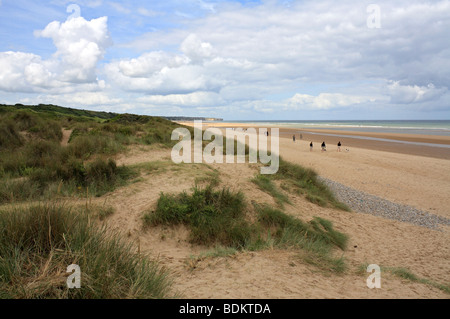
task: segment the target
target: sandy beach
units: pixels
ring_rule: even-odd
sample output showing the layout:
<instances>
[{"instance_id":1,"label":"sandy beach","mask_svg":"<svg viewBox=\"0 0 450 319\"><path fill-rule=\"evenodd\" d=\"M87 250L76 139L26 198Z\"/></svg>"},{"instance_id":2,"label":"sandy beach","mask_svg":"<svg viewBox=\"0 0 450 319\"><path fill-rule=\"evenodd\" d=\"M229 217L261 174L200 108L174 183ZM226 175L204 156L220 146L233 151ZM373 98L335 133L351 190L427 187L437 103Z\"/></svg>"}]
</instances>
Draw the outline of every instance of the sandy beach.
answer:
<instances>
[{"instance_id":1,"label":"sandy beach","mask_svg":"<svg viewBox=\"0 0 450 319\"><path fill-rule=\"evenodd\" d=\"M343 150L354 147L366 149L413 155L446 159L450 159L450 136L427 135L371 132L361 132L338 130L287 128L279 127L280 137L284 137L292 140L292 136L296 134L296 141L300 140L300 133L304 141L311 142L315 145L316 149L320 149L320 145L324 140L329 148L335 150L338 142L341 141ZM227 123L203 123L204 128L210 127L227 128L248 128L250 127L259 128L258 126L252 125L245 123ZM180 124L192 126L193 122L179 122ZM275 128L261 126L260 128ZM436 144L434 146L423 144Z\"/></svg>"},{"instance_id":2,"label":"sandy beach","mask_svg":"<svg viewBox=\"0 0 450 319\"><path fill-rule=\"evenodd\" d=\"M396 202L409 205L450 218L450 160L450 148L445 148L380 141L355 139L348 137L343 138L320 134L326 133L373 137L378 137L386 139L445 144L450 143L450 137L398 134L372 133L314 130L314 135L304 131L280 128L280 155L287 160L315 169L322 176L368 193ZM209 127L227 128L232 127L248 127L245 123L241 124L231 123L204 123L204 128ZM321 141L326 141L327 152L321 152ZM340 140L342 144L341 152L337 152L337 144ZM309 147L312 140L314 145L312 153ZM292 134L296 134L296 142L292 138ZM186 121L185 125L193 125ZM299 134L303 135L302 141Z\"/></svg>"},{"instance_id":3,"label":"sandy beach","mask_svg":"<svg viewBox=\"0 0 450 319\"><path fill-rule=\"evenodd\" d=\"M368 289L365 283L366 275L357 274L356 270L364 264L378 264L383 266L407 268L418 276L446 284L450 282L449 272L450 268L450 227L442 226L437 231L408 223L356 212L346 212L320 207L298 197L291 197L292 204L286 207L286 212L303 220L309 220L317 215L332 221L337 228L350 236L349 249L343 253L351 269L343 276L332 276L322 273L299 261L297 253L287 250L271 250L243 253L229 257L210 258L198 257L208 248L188 245L186 228L162 228L142 232L139 227L142 210L154 208L158 194L155 190L172 193L191 188L195 176L199 176L201 171L192 170L154 176L142 185L118 191L108 197L108 202L116 207L118 211L128 211L113 216L109 222L119 229L127 231L133 239L140 243L141 250L155 256L175 273L175 286L186 298L408 298L448 298L448 294L426 285L417 284L383 273L382 289ZM315 169L320 175L357 189L398 203L410 205L449 219L450 161L437 158L353 147L347 152L338 152L331 146L323 154L317 147L310 153L308 140L293 142L291 137L280 138L280 153L284 159ZM221 185L243 190L247 198L276 205L272 197L258 189L251 181L258 169L247 164L211 164L220 173ZM147 161L149 152L137 151L119 158L120 164ZM162 152L152 154L152 160L168 158L169 152Z\"/></svg>"}]
</instances>

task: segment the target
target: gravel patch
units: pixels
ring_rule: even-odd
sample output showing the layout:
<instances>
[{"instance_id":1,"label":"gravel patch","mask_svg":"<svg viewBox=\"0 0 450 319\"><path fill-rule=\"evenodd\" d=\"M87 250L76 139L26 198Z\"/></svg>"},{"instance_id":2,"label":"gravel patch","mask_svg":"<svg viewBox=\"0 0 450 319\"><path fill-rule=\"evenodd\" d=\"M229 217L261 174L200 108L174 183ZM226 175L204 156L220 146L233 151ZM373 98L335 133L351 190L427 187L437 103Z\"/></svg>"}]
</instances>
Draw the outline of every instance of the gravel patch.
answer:
<instances>
[{"instance_id":1,"label":"gravel patch","mask_svg":"<svg viewBox=\"0 0 450 319\"><path fill-rule=\"evenodd\" d=\"M365 213L412 224L432 229L439 230L439 225L445 225L450 226L450 219L432 214L418 209L411 206L395 203L379 197L360 191L354 189L334 181L321 177L319 177L330 189L338 200L344 203L356 212Z\"/></svg>"}]
</instances>

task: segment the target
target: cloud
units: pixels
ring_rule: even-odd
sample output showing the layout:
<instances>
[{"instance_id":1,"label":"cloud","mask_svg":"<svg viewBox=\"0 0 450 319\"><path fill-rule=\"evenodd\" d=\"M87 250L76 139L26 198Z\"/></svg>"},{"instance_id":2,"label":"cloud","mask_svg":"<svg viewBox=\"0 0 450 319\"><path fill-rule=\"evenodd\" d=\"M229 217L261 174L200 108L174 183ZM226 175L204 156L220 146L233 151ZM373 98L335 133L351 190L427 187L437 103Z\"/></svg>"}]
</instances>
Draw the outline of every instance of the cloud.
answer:
<instances>
[{"instance_id":1,"label":"cloud","mask_svg":"<svg viewBox=\"0 0 450 319\"><path fill-rule=\"evenodd\" d=\"M161 14L155 11L151 10L141 7L136 11L141 15L147 17L154 17Z\"/></svg>"},{"instance_id":2,"label":"cloud","mask_svg":"<svg viewBox=\"0 0 450 319\"><path fill-rule=\"evenodd\" d=\"M107 106L116 105L123 102L121 98L115 98L104 92L76 92L69 94L53 94L39 95L36 97L31 99L29 98L24 98L20 100L20 103L27 104L36 104L40 103L45 104L52 104L70 106L83 106L96 107L100 106L103 107Z\"/></svg>"},{"instance_id":3,"label":"cloud","mask_svg":"<svg viewBox=\"0 0 450 319\"><path fill-rule=\"evenodd\" d=\"M179 94L187 94L199 91L205 91L216 92L225 84L225 80L214 73L210 72L205 64L214 57L212 46L208 43L203 42L195 35L190 35L180 44L180 53L169 53L161 51L154 51L145 53L138 57L133 59L123 59L110 63L104 67L104 71L105 75L112 83L126 91L140 92L148 94L162 95Z\"/></svg>"},{"instance_id":4,"label":"cloud","mask_svg":"<svg viewBox=\"0 0 450 319\"><path fill-rule=\"evenodd\" d=\"M220 96L219 94L212 92L193 92L195 93L185 94L159 95L154 95L142 97L137 99L138 102L144 103L148 103L153 105L168 106L195 107L204 107L208 106L213 108L224 104L225 102Z\"/></svg>"},{"instance_id":5,"label":"cloud","mask_svg":"<svg viewBox=\"0 0 450 319\"><path fill-rule=\"evenodd\" d=\"M153 75L158 72L160 72L165 68L175 68L180 67L189 63L188 58L179 55L169 54L162 51L156 51L147 53L146 53L137 58L127 60L127 59L118 62L118 68L121 73L125 76L134 78L141 77L148 77Z\"/></svg>"},{"instance_id":6,"label":"cloud","mask_svg":"<svg viewBox=\"0 0 450 319\"><path fill-rule=\"evenodd\" d=\"M345 107L368 102L375 100L369 97L356 96L352 95L346 95L338 93L321 93L317 96L315 96L304 94L296 94L291 98L287 100L286 107L290 109L310 109L325 110L342 107Z\"/></svg>"},{"instance_id":7,"label":"cloud","mask_svg":"<svg viewBox=\"0 0 450 319\"><path fill-rule=\"evenodd\" d=\"M97 64L103 57L107 47L111 45L112 43L108 33L107 24L107 17L103 17L88 21L81 17L68 20L63 23L56 21L50 23L44 30L36 32L36 35L45 38L51 38L57 50L53 57L60 63L59 68L62 74L60 74L60 80L64 82L73 82L75 83L96 81L96 68Z\"/></svg>"},{"instance_id":8,"label":"cloud","mask_svg":"<svg viewBox=\"0 0 450 319\"><path fill-rule=\"evenodd\" d=\"M53 40L56 49L52 57L43 59L38 53L0 52L0 91L47 93L53 97L60 94L68 98L70 93L99 92L110 97L113 103L118 96L128 97L113 105L128 108L134 105L137 111L149 108L165 111L196 110L253 114L281 111L290 116L297 110L317 111L330 110L334 111L352 109L370 114L374 105L395 106L399 109L426 110L435 105L448 110L450 79L450 50L448 46L450 1L446 0L430 2L418 0L378 1L381 15L381 29L370 29L367 25L367 3L347 0L337 1L291 1L287 6L278 1L247 2L227 1L193 1L182 3L169 1L158 5L147 2L127 3L85 0L83 3L111 12L115 40L121 44L112 46L107 17L90 20L76 18L63 22L53 21L35 35ZM176 17L176 11L188 13L190 19ZM87 104L95 101L93 96L86 94Z\"/></svg>"},{"instance_id":9,"label":"cloud","mask_svg":"<svg viewBox=\"0 0 450 319\"><path fill-rule=\"evenodd\" d=\"M398 82L392 82L388 87L389 92L391 99L391 103L400 104L408 104L426 102L432 100L436 100L449 90L446 88L437 88L432 84L428 84L427 86L409 85L402 85Z\"/></svg>"},{"instance_id":10,"label":"cloud","mask_svg":"<svg viewBox=\"0 0 450 319\"><path fill-rule=\"evenodd\" d=\"M202 42L198 36L194 34L190 34L181 44L181 50L185 55L187 57L194 63L201 63L207 59L211 59L213 56L213 49L210 43Z\"/></svg>"},{"instance_id":11,"label":"cloud","mask_svg":"<svg viewBox=\"0 0 450 319\"><path fill-rule=\"evenodd\" d=\"M69 19L63 23L56 21L52 22L43 30L34 32L37 37L51 38L57 50L50 59L44 60L36 54L20 52L0 52L0 89L7 91L34 92L40 92L63 89L76 92L78 86L84 90L93 88L92 84L100 89L105 84L97 79L97 65L102 59L107 48L111 43L107 29L107 18L104 17L88 21L81 17Z\"/></svg>"},{"instance_id":12,"label":"cloud","mask_svg":"<svg viewBox=\"0 0 450 319\"><path fill-rule=\"evenodd\" d=\"M48 82L51 75L44 71L43 63L40 57L34 54L19 52L0 52L0 89L5 91L16 92L14 91L25 92L32 92L35 85L39 84L44 87L46 82ZM40 77L33 77L33 73L36 75L41 72Z\"/></svg>"}]
</instances>

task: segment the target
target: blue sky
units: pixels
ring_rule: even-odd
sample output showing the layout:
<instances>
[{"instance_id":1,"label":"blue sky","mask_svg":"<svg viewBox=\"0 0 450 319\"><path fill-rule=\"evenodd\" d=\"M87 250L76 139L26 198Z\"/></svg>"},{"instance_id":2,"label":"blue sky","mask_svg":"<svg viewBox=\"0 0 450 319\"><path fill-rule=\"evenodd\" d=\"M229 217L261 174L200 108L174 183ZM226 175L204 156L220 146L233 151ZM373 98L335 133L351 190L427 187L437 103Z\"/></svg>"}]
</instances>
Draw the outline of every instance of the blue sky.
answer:
<instances>
[{"instance_id":1,"label":"blue sky","mask_svg":"<svg viewBox=\"0 0 450 319\"><path fill-rule=\"evenodd\" d=\"M77 108L156 115L212 116L232 120L414 119L450 119L450 1L261 1L169 1L107 1L103 0L53 1L0 0L0 103L16 103L31 104L48 103Z\"/></svg>"}]
</instances>

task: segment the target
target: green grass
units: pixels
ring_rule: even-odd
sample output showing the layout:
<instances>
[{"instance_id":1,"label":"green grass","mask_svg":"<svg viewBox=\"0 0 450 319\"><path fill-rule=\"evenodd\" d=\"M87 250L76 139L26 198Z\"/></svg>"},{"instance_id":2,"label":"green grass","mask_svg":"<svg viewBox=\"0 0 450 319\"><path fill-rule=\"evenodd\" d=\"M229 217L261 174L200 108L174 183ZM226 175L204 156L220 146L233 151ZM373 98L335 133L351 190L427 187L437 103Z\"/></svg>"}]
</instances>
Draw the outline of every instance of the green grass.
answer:
<instances>
[{"instance_id":1,"label":"green grass","mask_svg":"<svg viewBox=\"0 0 450 319\"><path fill-rule=\"evenodd\" d=\"M331 222L322 218L316 217L308 223L302 221L279 210L266 205L255 205L258 212L258 219L260 223L270 229L270 237L273 246L283 248L289 247L300 248L304 253L303 257L305 261L326 270L337 273L343 273L346 269L345 261L342 257L338 258L332 258L333 247L337 247L345 251L348 240L348 236L335 230Z\"/></svg>"},{"instance_id":2,"label":"green grass","mask_svg":"<svg viewBox=\"0 0 450 319\"><path fill-rule=\"evenodd\" d=\"M258 186L261 190L271 195L275 200L280 207L283 207L285 202L286 203L290 204L289 198L283 193L282 193L271 179L265 175L258 175L252 179L252 182Z\"/></svg>"},{"instance_id":3,"label":"green grass","mask_svg":"<svg viewBox=\"0 0 450 319\"><path fill-rule=\"evenodd\" d=\"M241 192L233 192L225 188L217 191L209 186L203 189L196 187L193 188L193 193L189 194L185 192L177 195L171 195L161 194L155 211L144 214L144 225L151 226L162 224L171 225L182 224L187 225L190 229L190 242L203 245L215 245L219 244L228 247L240 248L245 247L252 236L252 227L245 219L245 208L244 197Z\"/></svg>"},{"instance_id":4,"label":"green grass","mask_svg":"<svg viewBox=\"0 0 450 319\"><path fill-rule=\"evenodd\" d=\"M408 281L415 282L428 285L441 290L446 293L450 294L450 285L441 284L429 279L419 277L413 273L407 268L401 267L394 267L380 266L381 273L387 272L395 276ZM367 274L366 270L369 264L362 264L358 269L358 274Z\"/></svg>"},{"instance_id":5,"label":"green grass","mask_svg":"<svg viewBox=\"0 0 450 319\"><path fill-rule=\"evenodd\" d=\"M395 276L399 277L403 279L428 285L439 289L447 293L448 294L450 294L450 286L437 283L431 280L423 278L421 278L412 273L409 269L401 267L381 267L381 270L388 271Z\"/></svg>"},{"instance_id":6,"label":"green grass","mask_svg":"<svg viewBox=\"0 0 450 319\"><path fill-rule=\"evenodd\" d=\"M210 186L203 188L194 187L192 193L185 192L178 194L161 194L154 211L146 212L143 217L144 226L149 227L159 225L186 225L190 230L190 239L191 243L209 246L218 246L240 250L259 250L271 247L286 248L296 248L305 251L310 262L330 271L338 273L345 271L345 263L343 258L335 258L331 257L335 247L345 251L348 237L344 234L335 230L331 222L318 217L306 223L279 210L266 205L254 204L257 215L257 220L251 222L248 213L248 209L243 194L239 192L233 192L225 188L215 190Z\"/></svg>"},{"instance_id":7,"label":"green grass","mask_svg":"<svg viewBox=\"0 0 450 319\"><path fill-rule=\"evenodd\" d=\"M138 177L138 172L134 169L124 166L117 166L114 160L110 159L107 161L99 158L89 163L83 164L83 162L72 158L67 163L61 163L57 161L51 163L51 158L48 157L49 164L28 169L27 177L13 178L4 176L0 185L0 204L24 201L39 200L49 199L58 195L67 196L79 195L84 197L87 193L93 196L100 196L117 188L125 185L130 181Z\"/></svg>"},{"instance_id":8,"label":"green grass","mask_svg":"<svg viewBox=\"0 0 450 319\"><path fill-rule=\"evenodd\" d=\"M128 298L164 298L170 295L170 283L167 272L153 261L144 256L138 255L130 244L120 239L118 235L106 231L105 227L99 227L89 219L89 215L81 211L74 211L62 205L46 204L27 208L16 208L0 211L0 298L25 299L57 299L76 298L91 299ZM66 267L75 263L81 267L81 289L68 289L66 283Z\"/></svg>"},{"instance_id":9,"label":"green grass","mask_svg":"<svg viewBox=\"0 0 450 319\"><path fill-rule=\"evenodd\" d=\"M87 191L92 195L100 196L121 186L138 175L137 170L129 167L118 167L110 157L126 150L129 145L156 144L166 147L175 144L170 139L172 130L179 125L157 117L117 114L76 110L50 105L26 106L22 105L10 106L0 105L0 203L7 203L18 201L45 199L56 195L55 190L59 194L66 196L78 195ZM73 129L67 145L61 145L62 127Z\"/></svg>"},{"instance_id":10,"label":"green grass","mask_svg":"<svg viewBox=\"0 0 450 319\"><path fill-rule=\"evenodd\" d=\"M322 207L328 207L330 206L341 210L350 211L350 209L344 204L338 201L326 185L318 179L317 173L313 170L293 163L288 162L280 158L279 169L277 173L272 175L268 175L268 178L272 179L281 180L283 183L283 189L288 190L294 193L305 196L309 201Z\"/></svg>"}]
</instances>

